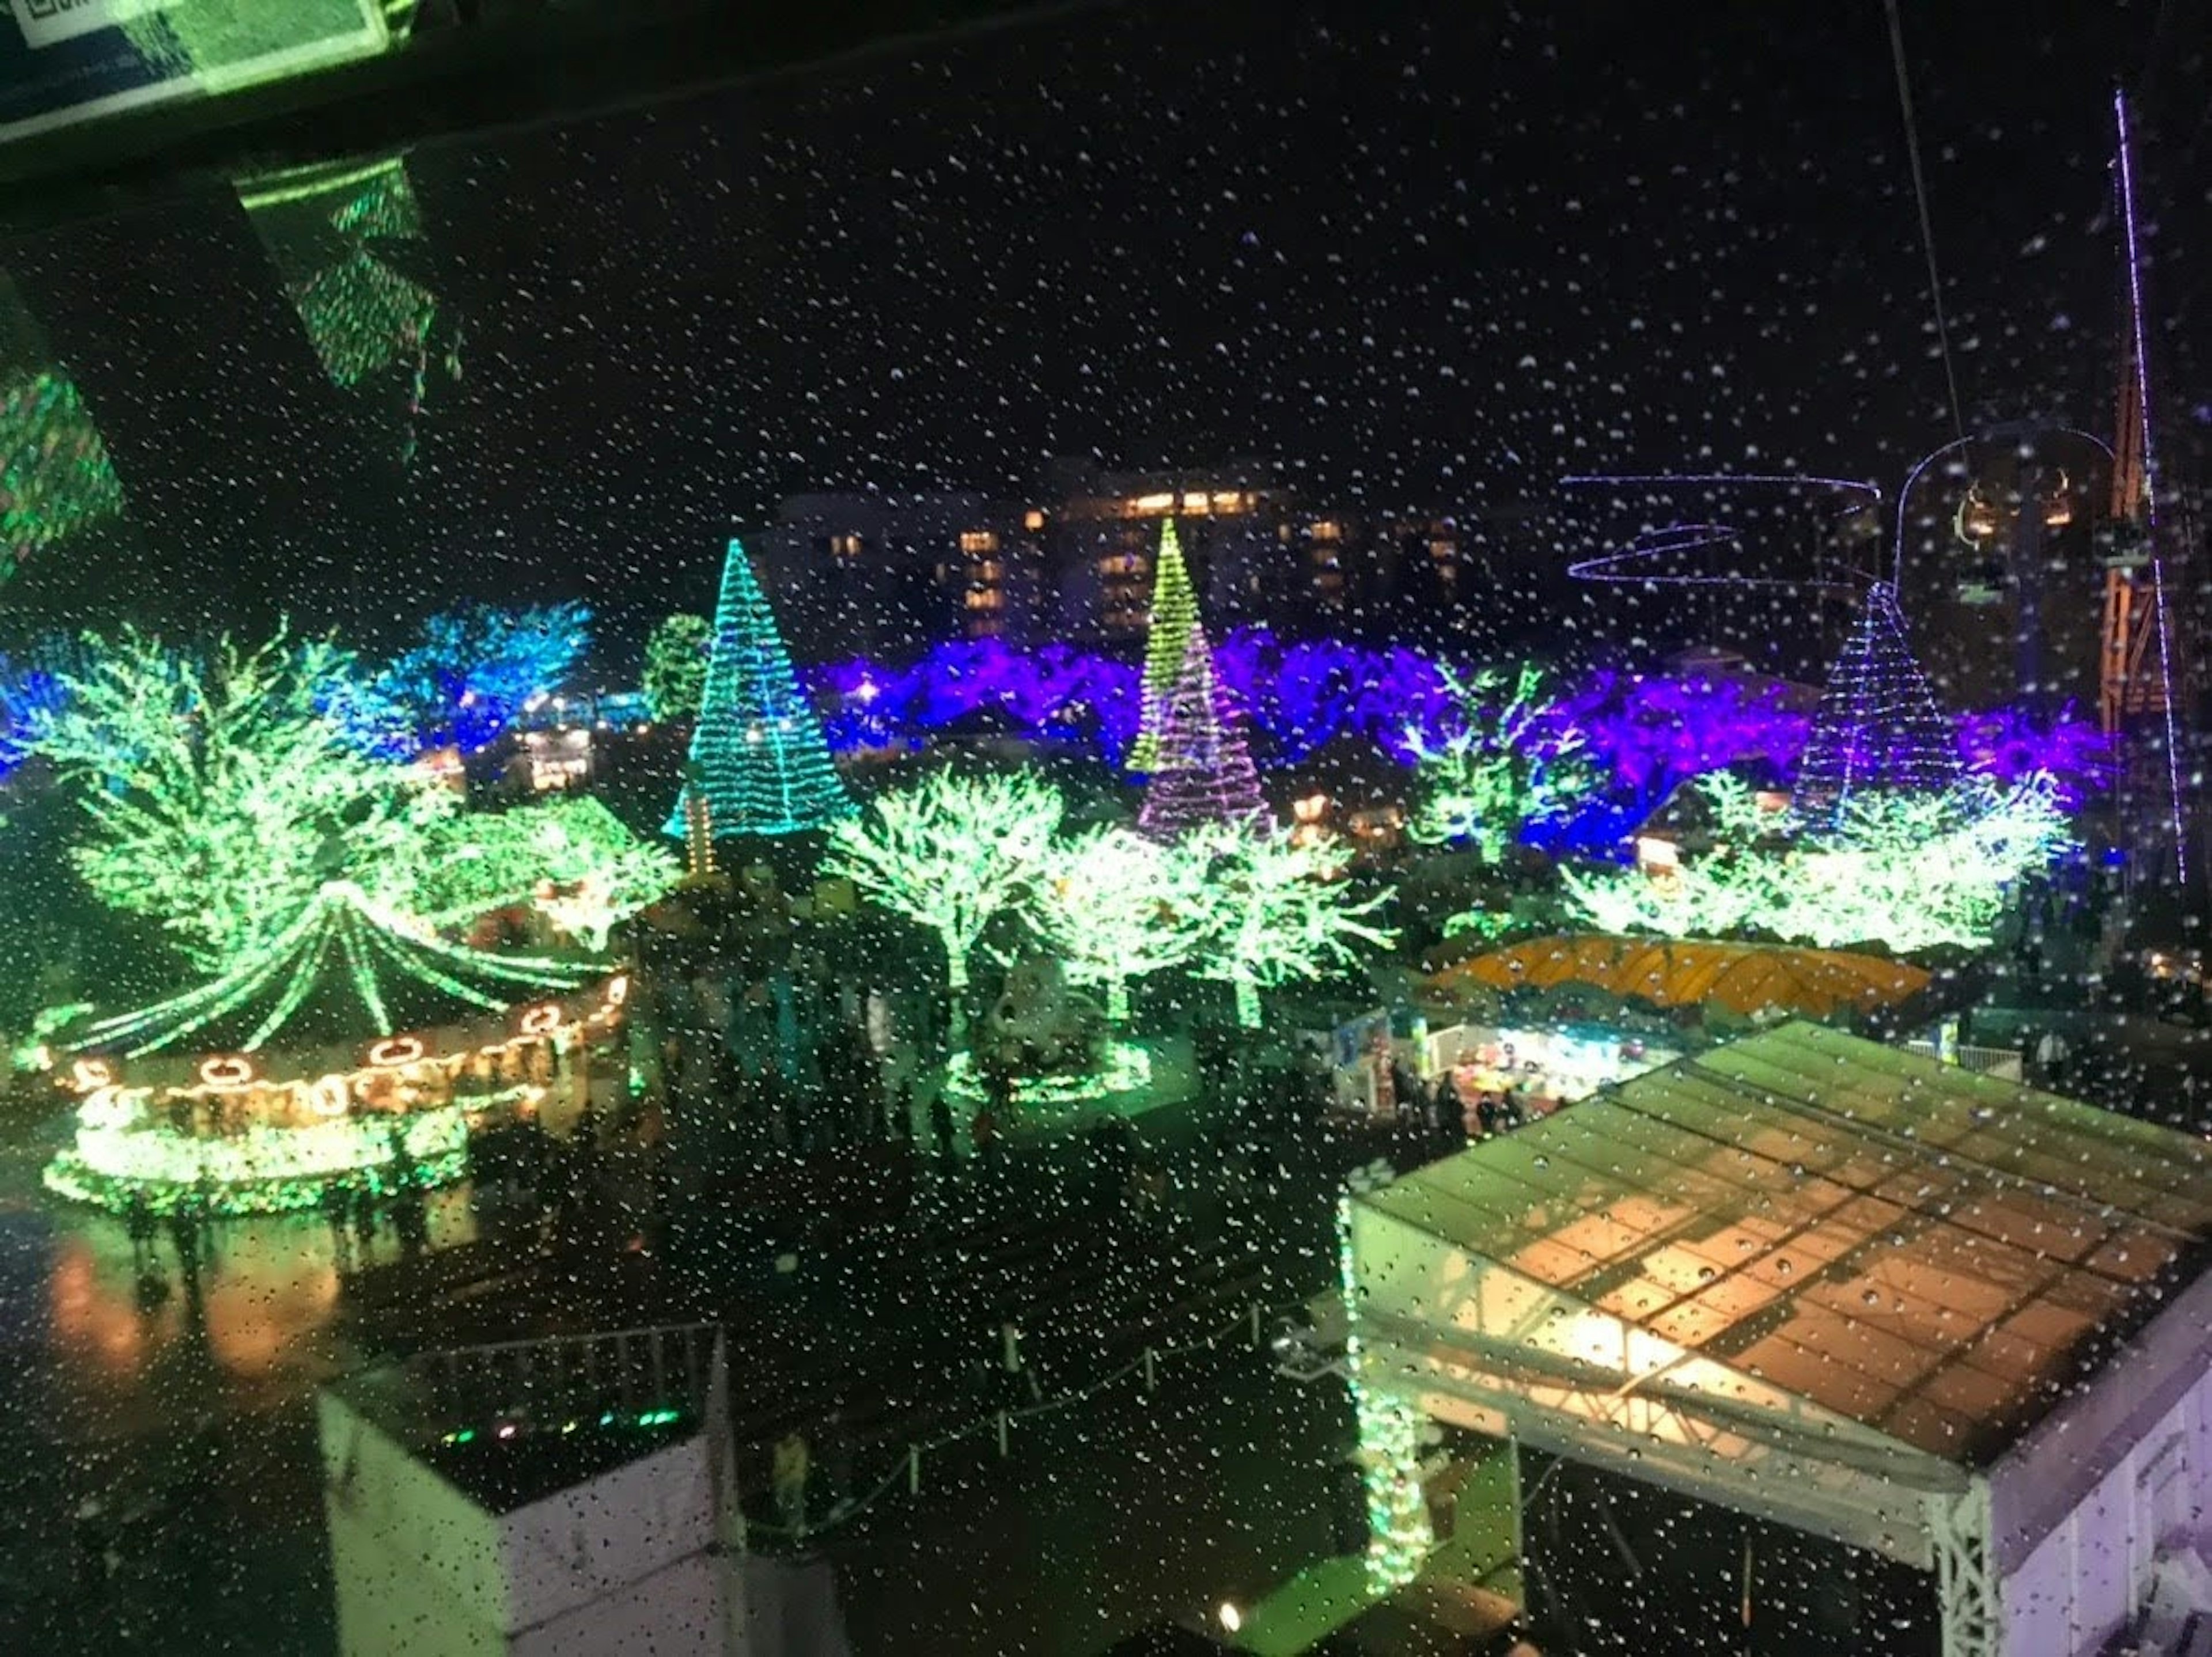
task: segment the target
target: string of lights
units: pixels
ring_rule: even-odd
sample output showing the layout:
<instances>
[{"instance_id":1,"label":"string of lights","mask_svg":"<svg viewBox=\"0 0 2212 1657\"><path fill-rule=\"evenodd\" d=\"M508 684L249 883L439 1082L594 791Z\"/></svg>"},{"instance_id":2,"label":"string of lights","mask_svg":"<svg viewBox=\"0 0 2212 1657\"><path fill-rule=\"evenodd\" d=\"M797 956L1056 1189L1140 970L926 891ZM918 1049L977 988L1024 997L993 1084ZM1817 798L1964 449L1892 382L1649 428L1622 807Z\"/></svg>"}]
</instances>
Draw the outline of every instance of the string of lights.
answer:
<instances>
[{"instance_id":1,"label":"string of lights","mask_svg":"<svg viewBox=\"0 0 2212 1657\"><path fill-rule=\"evenodd\" d=\"M709 804L713 836L784 835L825 828L852 816L854 807L829 756L819 718L800 689L773 612L738 540L729 541L714 621L708 668L690 752L692 776L684 789L699 791ZM680 794L663 831L678 838L684 834L684 796Z\"/></svg>"}]
</instances>

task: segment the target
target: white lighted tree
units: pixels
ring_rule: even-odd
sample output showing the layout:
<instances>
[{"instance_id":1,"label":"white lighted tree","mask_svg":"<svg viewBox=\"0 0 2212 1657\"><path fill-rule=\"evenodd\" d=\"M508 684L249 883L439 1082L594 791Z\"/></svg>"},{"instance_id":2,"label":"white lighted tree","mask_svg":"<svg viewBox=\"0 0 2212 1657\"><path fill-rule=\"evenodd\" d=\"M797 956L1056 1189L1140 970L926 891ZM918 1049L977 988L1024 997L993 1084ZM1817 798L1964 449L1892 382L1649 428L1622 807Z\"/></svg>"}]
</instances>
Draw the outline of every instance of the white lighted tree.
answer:
<instances>
[{"instance_id":1,"label":"white lighted tree","mask_svg":"<svg viewBox=\"0 0 2212 1657\"><path fill-rule=\"evenodd\" d=\"M2036 775L2009 787L1979 780L1935 792L1861 792L1843 801L1828 828L1782 837L1774 814L1759 814L1743 786L1715 776L1698 782L1716 818L1712 847L1668 871L1567 871L1564 879L1569 898L1604 930L1713 937L1752 930L1825 948L1877 942L1902 952L1986 944L2012 883L2048 865L2069 841L2051 780Z\"/></svg>"},{"instance_id":2,"label":"white lighted tree","mask_svg":"<svg viewBox=\"0 0 2212 1657\"><path fill-rule=\"evenodd\" d=\"M971 775L945 770L879 796L864 817L841 822L832 829L823 872L848 878L874 903L935 932L944 949L957 1031L960 1026L969 954L992 917L1021 900L1064 815L1064 801L1058 790L1031 772Z\"/></svg>"},{"instance_id":3,"label":"white lighted tree","mask_svg":"<svg viewBox=\"0 0 2212 1657\"><path fill-rule=\"evenodd\" d=\"M1285 828L1255 834L1247 828L1212 826L1194 830L1170 853L1191 861L1201 891L1197 974L1231 984L1240 1023L1248 1029L1260 1026L1261 990L1295 980L1312 979L1358 960L1360 944L1387 948L1394 940L1394 932L1371 920L1388 894L1358 897L1343 880L1352 854L1334 840L1301 845Z\"/></svg>"},{"instance_id":4,"label":"white lighted tree","mask_svg":"<svg viewBox=\"0 0 2212 1657\"><path fill-rule=\"evenodd\" d=\"M328 643L276 638L249 650L225 637L205 652L182 652L128 627L113 639L87 638L82 667L64 676L69 695L40 719L35 744L79 790L90 830L70 856L94 894L110 907L155 920L194 965L218 972L294 920L326 880L350 878L392 908L415 910L430 830L455 808L453 795L408 768L361 757L319 708L329 686L349 675L348 655Z\"/></svg>"},{"instance_id":5,"label":"white lighted tree","mask_svg":"<svg viewBox=\"0 0 2212 1657\"><path fill-rule=\"evenodd\" d=\"M594 798L568 797L499 812L469 813L452 819L436 831L421 906L425 916L444 921L465 920L500 907L532 903L587 949L602 950L614 925L663 896L682 877L682 864L671 851L639 837Z\"/></svg>"},{"instance_id":6,"label":"white lighted tree","mask_svg":"<svg viewBox=\"0 0 2212 1657\"><path fill-rule=\"evenodd\" d=\"M1127 1020L1129 980L1186 962L1199 947L1205 895L1204 866L1125 828L1104 826L1048 846L1030 885L1030 913L1048 949L1060 960L1070 981L1103 985L1110 1022Z\"/></svg>"}]
</instances>

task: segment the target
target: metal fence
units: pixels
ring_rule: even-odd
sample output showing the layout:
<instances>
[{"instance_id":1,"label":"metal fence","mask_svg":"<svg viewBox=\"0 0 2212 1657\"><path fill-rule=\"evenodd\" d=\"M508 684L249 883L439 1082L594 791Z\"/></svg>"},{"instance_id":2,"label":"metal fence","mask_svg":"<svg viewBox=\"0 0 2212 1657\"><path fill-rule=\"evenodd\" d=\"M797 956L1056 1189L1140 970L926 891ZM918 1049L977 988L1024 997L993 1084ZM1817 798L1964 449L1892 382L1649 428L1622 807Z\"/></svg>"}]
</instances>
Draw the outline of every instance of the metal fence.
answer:
<instances>
[{"instance_id":1,"label":"metal fence","mask_svg":"<svg viewBox=\"0 0 2212 1657\"><path fill-rule=\"evenodd\" d=\"M1972 1073L1989 1075L2002 1080L2018 1082L2023 1080L2024 1070L2021 1054L2014 1049L1961 1045L1956 1051L1959 1066ZM1906 1050L1920 1057L1941 1058L1937 1044L1930 1041L1914 1041L1905 1043Z\"/></svg>"},{"instance_id":2,"label":"metal fence","mask_svg":"<svg viewBox=\"0 0 2212 1657\"><path fill-rule=\"evenodd\" d=\"M434 1433L480 1423L489 1415L520 1416L539 1421L563 1420L612 1411L632 1416L660 1410L679 1410L696 1416L705 1408L719 1325L699 1322L579 1335L544 1337L425 1353L399 1366L423 1415L422 1426Z\"/></svg>"}]
</instances>

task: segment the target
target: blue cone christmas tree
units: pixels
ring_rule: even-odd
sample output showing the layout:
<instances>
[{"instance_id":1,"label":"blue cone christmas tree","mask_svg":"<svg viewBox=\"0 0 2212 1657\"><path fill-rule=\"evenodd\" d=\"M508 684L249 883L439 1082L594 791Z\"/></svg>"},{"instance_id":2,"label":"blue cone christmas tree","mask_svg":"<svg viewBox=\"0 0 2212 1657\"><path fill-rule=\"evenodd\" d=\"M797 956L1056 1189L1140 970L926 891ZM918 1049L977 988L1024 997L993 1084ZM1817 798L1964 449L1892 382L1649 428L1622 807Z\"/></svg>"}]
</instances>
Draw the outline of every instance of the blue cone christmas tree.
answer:
<instances>
[{"instance_id":1,"label":"blue cone christmas tree","mask_svg":"<svg viewBox=\"0 0 2212 1657\"><path fill-rule=\"evenodd\" d=\"M1214 673L1209 642L1202 624L1193 619L1182 670L1163 707L1156 762L1151 768L1139 822L1139 831L1152 839L1170 841L1202 825L1264 824L1268 814L1243 731L1241 713Z\"/></svg>"},{"instance_id":2,"label":"blue cone christmas tree","mask_svg":"<svg viewBox=\"0 0 2212 1657\"><path fill-rule=\"evenodd\" d=\"M1832 821L1849 797L1863 792L1936 794L1955 786L1962 774L1952 728L1907 643L1894 589L1885 582L1872 587L1861 622L1832 666L1799 768L1796 804L1802 816L1815 826Z\"/></svg>"},{"instance_id":3,"label":"blue cone christmas tree","mask_svg":"<svg viewBox=\"0 0 2212 1657\"><path fill-rule=\"evenodd\" d=\"M854 808L829 757L818 716L802 694L769 605L752 573L739 541L730 541L715 617L706 683L690 749L689 779L663 831L677 837L686 834L686 800L696 793L707 807L712 837L786 835L820 828L852 814Z\"/></svg>"}]
</instances>

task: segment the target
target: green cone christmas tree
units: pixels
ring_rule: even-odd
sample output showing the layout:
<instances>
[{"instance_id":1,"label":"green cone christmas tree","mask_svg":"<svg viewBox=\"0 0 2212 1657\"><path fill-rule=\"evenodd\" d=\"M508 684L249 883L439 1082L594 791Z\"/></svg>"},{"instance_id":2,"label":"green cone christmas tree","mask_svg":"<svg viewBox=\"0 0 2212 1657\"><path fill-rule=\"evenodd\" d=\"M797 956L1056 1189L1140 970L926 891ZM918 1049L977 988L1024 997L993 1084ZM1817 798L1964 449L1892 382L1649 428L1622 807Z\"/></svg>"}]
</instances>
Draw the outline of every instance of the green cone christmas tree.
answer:
<instances>
[{"instance_id":1,"label":"green cone christmas tree","mask_svg":"<svg viewBox=\"0 0 2212 1657\"><path fill-rule=\"evenodd\" d=\"M1166 710L1188 656L1190 637L1199 618L1195 596L1179 542L1174 518L1164 518L1154 566L1154 586L1149 618L1146 659L1142 684L1139 733L1127 767L1138 774L1149 774L1159 765L1159 744Z\"/></svg>"},{"instance_id":2,"label":"green cone christmas tree","mask_svg":"<svg viewBox=\"0 0 2212 1657\"><path fill-rule=\"evenodd\" d=\"M770 607L750 569L740 542L730 541L716 613L705 689L690 749L690 777L663 831L676 837L686 834L685 800L696 791L708 810L713 837L786 835L821 828L853 814L854 808L830 762L818 717L800 690Z\"/></svg>"}]
</instances>

